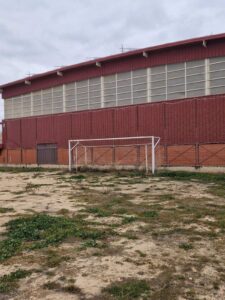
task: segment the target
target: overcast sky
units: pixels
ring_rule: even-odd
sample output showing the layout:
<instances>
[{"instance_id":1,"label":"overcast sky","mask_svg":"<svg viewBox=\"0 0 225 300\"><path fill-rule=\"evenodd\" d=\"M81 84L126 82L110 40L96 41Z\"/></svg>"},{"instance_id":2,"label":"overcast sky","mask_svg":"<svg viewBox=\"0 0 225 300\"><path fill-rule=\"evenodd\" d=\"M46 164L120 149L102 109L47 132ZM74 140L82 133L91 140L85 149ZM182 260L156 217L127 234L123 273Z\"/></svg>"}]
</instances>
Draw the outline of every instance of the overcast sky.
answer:
<instances>
[{"instance_id":1,"label":"overcast sky","mask_svg":"<svg viewBox=\"0 0 225 300\"><path fill-rule=\"evenodd\" d=\"M81 62L95 57L99 57L121 52L121 45L128 48L138 48L200 36L225 32L225 0L159 0L116 0L110 1L102 0L0 0L0 84L22 78L28 75L45 71L60 66ZM0 120L3 116L3 101L0 101Z\"/></svg>"}]
</instances>

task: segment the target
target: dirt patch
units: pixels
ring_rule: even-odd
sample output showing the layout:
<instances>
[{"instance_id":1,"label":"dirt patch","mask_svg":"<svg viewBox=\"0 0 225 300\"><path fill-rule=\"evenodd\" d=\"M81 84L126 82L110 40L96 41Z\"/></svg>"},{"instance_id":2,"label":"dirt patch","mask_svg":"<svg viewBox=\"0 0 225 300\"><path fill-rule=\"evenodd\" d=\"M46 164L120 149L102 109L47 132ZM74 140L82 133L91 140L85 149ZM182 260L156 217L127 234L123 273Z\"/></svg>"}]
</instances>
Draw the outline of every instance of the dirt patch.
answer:
<instances>
[{"instance_id":1,"label":"dirt patch","mask_svg":"<svg viewBox=\"0 0 225 300\"><path fill-rule=\"evenodd\" d=\"M204 182L204 177L199 178L166 176L158 177L148 177L142 174L122 173L94 173L70 174L57 171L51 172L35 172L24 173L6 172L0 174L0 243L4 243L6 239L23 239L21 244L17 244L17 251L11 251L11 255L1 260L0 276L12 274L18 270L26 270L30 272L25 278L18 278L18 288L12 292L0 293L0 299L148 299L225 299L224 275L225 271L224 261L225 257L224 249L225 243L225 207L221 180L209 177ZM16 236L9 232L8 222L12 220L25 220L42 215L50 216L45 219L47 227L39 232L16 231ZM58 236L59 228L48 226L50 220L57 220L62 217L60 225L65 226L66 234ZM78 224L83 231L81 236L74 230L73 224ZM41 226L35 218L31 226ZM132 284L137 287L136 292L131 288ZM15 221L20 226L25 222ZM34 239L28 237L32 234Z\"/></svg>"}]
</instances>

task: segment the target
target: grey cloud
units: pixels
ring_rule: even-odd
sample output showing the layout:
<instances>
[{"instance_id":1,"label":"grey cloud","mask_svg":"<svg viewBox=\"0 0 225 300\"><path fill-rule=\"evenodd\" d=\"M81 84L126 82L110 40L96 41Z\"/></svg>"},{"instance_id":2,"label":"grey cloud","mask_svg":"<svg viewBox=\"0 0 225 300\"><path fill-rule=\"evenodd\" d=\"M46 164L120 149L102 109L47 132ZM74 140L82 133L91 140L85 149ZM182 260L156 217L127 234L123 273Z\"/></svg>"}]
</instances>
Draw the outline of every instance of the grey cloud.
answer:
<instances>
[{"instance_id":1,"label":"grey cloud","mask_svg":"<svg viewBox=\"0 0 225 300\"><path fill-rule=\"evenodd\" d=\"M94 57L98 57L119 52L122 43L125 47L138 48L193 37L214 33L225 32L225 25L224 21L225 9L224 0L213 1L209 0L162 0L158 1L152 0L116 0L112 1L100 0L16 0L0 0L0 57L1 61L0 76L0 83L18 79L24 76L29 72L34 73L42 72L55 67L79 62ZM2 115L2 102L1 100L0 113L0 119Z\"/></svg>"}]
</instances>

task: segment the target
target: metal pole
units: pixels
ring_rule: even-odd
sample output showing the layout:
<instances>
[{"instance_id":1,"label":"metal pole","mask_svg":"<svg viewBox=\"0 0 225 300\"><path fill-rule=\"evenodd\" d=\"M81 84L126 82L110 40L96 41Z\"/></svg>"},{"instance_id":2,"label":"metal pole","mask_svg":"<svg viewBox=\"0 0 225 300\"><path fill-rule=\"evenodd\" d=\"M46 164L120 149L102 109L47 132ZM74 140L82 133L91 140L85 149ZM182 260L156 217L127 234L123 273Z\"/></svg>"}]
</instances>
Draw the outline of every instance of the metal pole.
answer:
<instances>
[{"instance_id":1,"label":"metal pole","mask_svg":"<svg viewBox=\"0 0 225 300\"><path fill-rule=\"evenodd\" d=\"M87 147L85 145L84 149L85 153L85 164L87 167Z\"/></svg>"},{"instance_id":2,"label":"metal pole","mask_svg":"<svg viewBox=\"0 0 225 300\"><path fill-rule=\"evenodd\" d=\"M152 150L152 173L154 176L155 170L155 149L154 140L154 136L152 136L151 141L152 145L151 143L152 148L151 146Z\"/></svg>"},{"instance_id":3,"label":"metal pole","mask_svg":"<svg viewBox=\"0 0 225 300\"><path fill-rule=\"evenodd\" d=\"M75 151L75 157L76 165L75 163L76 171L77 173L78 171L78 151L77 146L76 144Z\"/></svg>"},{"instance_id":4,"label":"metal pole","mask_svg":"<svg viewBox=\"0 0 225 300\"><path fill-rule=\"evenodd\" d=\"M148 146L146 143L145 148L145 157L146 171L146 176L148 173Z\"/></svg>"},{"instance_id":5,"label":"metal pole","mask_svg":"<svg viewBox=\"0 0 225 300\"><path fill-rule=\"evenodd\" d=\"M71 146L70 141L68 141L68 145L69 157L69 170L71 173L72 168L71 163Z\"/></svg>"}]
</instances>

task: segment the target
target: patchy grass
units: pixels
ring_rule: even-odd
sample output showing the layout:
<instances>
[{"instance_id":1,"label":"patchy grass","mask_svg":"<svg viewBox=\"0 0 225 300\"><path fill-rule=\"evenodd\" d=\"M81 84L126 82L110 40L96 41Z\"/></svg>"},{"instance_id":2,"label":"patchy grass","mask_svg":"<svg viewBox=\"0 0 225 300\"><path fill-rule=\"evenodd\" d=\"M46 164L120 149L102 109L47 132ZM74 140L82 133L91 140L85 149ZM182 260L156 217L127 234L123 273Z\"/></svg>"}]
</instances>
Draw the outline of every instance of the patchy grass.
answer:
<instances>
[{"instance_id":1,"label":"patchy grass","mask_svg":"<svg viewBox=\"0 0 225 300\"><path fill-rule=\"evenodd\" d=\"M108 217L112 215L113 213L113 212L109 210L105 210L98 207L89 207L91 208L87 208L86 211L89 213L95 214L98 217Z\"/></svg>"},{"instance_id":2,"label":"patchy grass","mask_svg":"<svg viewBox=\"0 0 225 300\"><path fill-rule=\"evenodd\" d=\"M122 222L122 224L127 224L132 223L138 220L138 218L134 216L125 216L127 217L123 217Z\"/></svg>"},{"instance_id":3,"label":"patchy grass","mask_svg":"<svg viewBox=\"0 0 225 300\"><path fill-rule=\"evenodd\" d=\"M12 212L15 210L12 208L0 207L0 213L5 213Z\"/></svg>"},{"instance_id":4,"label":"patchy grass","mask_svg":"<svg viewBox=\"0 0 225 300\"><path fill-rule=\"evenodd\" d=\"M31 269L37 266L40 271L37 283L35 276L30 278L22 289L13 290L17 297L23 299L23 291L33 297L31 287L35 282L35 297L43 298L43 288L53 290L56 297L67 298L69 293L81 299L113 300L132 299L152 300L199 299L221 299L225 297L222 288L224 280L225 212L224 196L225 186L224 175L178 172L160 172L154 176L147 176L141 172L85 172L73 174L65 172L46 173L16 174L2 174L1 186L13 195L1 193L1 205L4 209L13 198L15 213L1 216L1 224L5 226L0 237L0 262L3 274L12 266L20 265L21 267ZM10 176L18 181L17 188L6 184ZM122 279L125 273L134 278ZM103 288L101 293L96 292L97 288ZM17 197L13 196L15 192L19 192ZM39 213L47 210L49 214ZM104 289L109 282L113 282ZM15 283L19 286L19 281Z\"/></svg>"},{"instance_id":5,"label":"patchy grass","mask_svg":"<svg viewBox=\"0 0 225 300\"><path fill-rule=\"evenodd\" d=\"M64 256L60 255L57 251L53 250L47 250L46 254L47 254L45 265L46 266L50 268L54 268L59 266L62 262L70 260L70 257L68 256Z\"/></svg>"},{"instance_id":6,"label":"patchy grass","mask_svg":"<svg viewBox=\"0 0 225 300\"><path fill-rule=\"evenodd\" d=\"M84 174L80 174L78 175L74 175L69 177L70 180L76 180L81 181L87 178L85 177L87 176L82 175Z\"/></svg>"},{"instance_id":7,"label":"patchy grass","mask_svg":"<svg viewBox=\"0 0 225 300\"><path fill-rule=\"evenodd\" d=\"M152 211L148 210L146 211L145 211L141 214L143 217L148 219L149 218L154 218L158 216L158 212L156 211Z\"/></svg>"},{"instance_id":8,"label":"patchy grass","mask_svg":"<svg viewBox=\"0 0 225 300\"><path fill-rule=\"evenodd\" d=\"M7 294L12 292L15 291L18 286L18 282L19 280L28 276L33 272L25 270L18 269L18 270L7 275L0 277L0 293L4 293ZM0 297L1 299L1 295Z\"/></svg>"},{"instance_id":9,"label":"patchy grass","mask_svg":"<svg viewBox=\"0 0 225 300\"><path fill-rule=\"evenodd\" d=\"M34 184L30 182L26 184L25 188L25 192L28 193L35 191L37 189L38 189L43 186L49 186L52 184Z\"/></svg>"},{"instance_id":10,"label":"patchy grass","mask_svg":"<svg viewBox=\"0 0 225 300\"><path fill-rule=\"evenodd\" d=\"M68 293L71 294L82 295L81 289L73 284L68 284L63 286L63 285L56 281L47 281L43 286L44 289L52 290L60 292Z\"/></svg>"},{"instance_id":11,"label":"patchy grass","mask_svg":"<svg viewBox=\"0 0 225 300\"><path fill-rule=\"evenodd\" d=\"M59 217L51 216L43 214L39 214L31 216L19 218L8 222L6 225L7 229L7 238L0 242L0 262L14 255L23 250L31 250L44 248L50 245L57 245L61 243L65 240L70 237L74 237L82 239L97 239L102 238L106 235L106 231L102 231L89 227L87 222L80 219L75 219L64 217Z\"/></svg>"},{"instance_id":12,"label":"patchy grass","mask_svg":"<svg viewBox=\"0 0 225 300\"><path fill-rule=\"evenodd\" d=\"M9 173L27 173L40 172L44 173L51 172L57 172L60 170L53 168L45 168L37 167L33 168L29 167L0 167L0 172Z\"/></svg>"},{"instance_id":13,"label":"patchy grass","mask_svg":"<svg viewBox=\"0 0 225 300\"><path fill-rule=\"evenodd\" d=\"M225 183L225 174L221 173L222 174L206 173L194 172L176 171L159 171L156 176L158 177L162 177L174 180L181 180L183 181L196 180L200 181L204 183L210 183L208 182L219 183Z\"/></svg>"},{"instance_id":14,"label":"patchy grass","mask_svg":"<svg viewBox=\"0 0 225 300\"><path fill-rule=\"evenodd\" d=\"M181 243L180 245L179 243L179 248L183 249L187 251L193 249L193 245L189 243Z\"/></svg>"},{"instance_id":15,"label":"patchy grass","mask_svg":"<svg viewBox=\"0 0 225 300\"><path fill-rule=\"evenodd\" d=\"M104 293L114 297L113 298L113 299L118 300L123 300L140 299L142 296L142 299L148 299L147 297L150 291L150 287L148 282L144 280L132 279L128 279L121 282L117 282L113 283L109 286L104 289L103 290L103 295Z\"/></svg>"}]
</instances>

